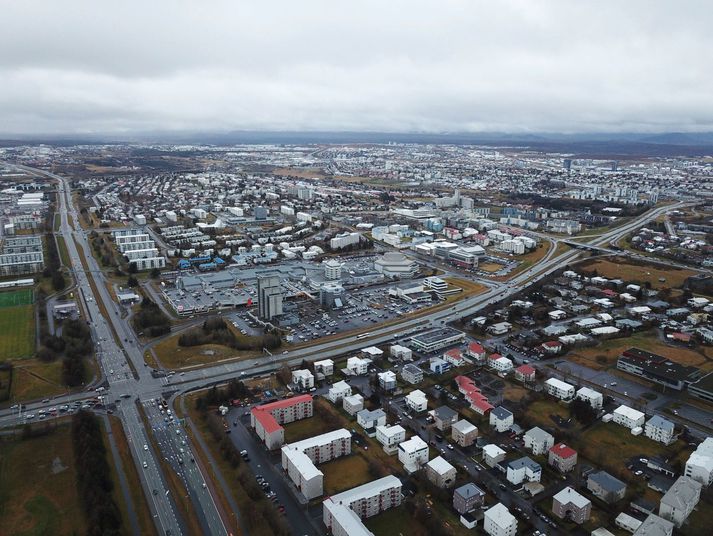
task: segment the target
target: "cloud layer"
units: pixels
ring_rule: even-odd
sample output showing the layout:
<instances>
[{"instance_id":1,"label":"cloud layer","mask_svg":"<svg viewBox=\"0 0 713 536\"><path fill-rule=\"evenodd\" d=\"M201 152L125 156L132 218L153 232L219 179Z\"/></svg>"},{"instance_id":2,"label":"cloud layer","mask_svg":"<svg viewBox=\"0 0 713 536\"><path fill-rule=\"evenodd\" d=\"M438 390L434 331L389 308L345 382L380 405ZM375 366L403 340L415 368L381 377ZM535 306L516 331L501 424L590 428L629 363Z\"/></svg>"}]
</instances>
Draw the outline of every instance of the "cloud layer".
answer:
<instances>
[{"instance_id":1,"label":"cloud layer","mask_svg":"<svg viewBox=\"0 0 713 536\"><path fill-rule=\"evenodd\" d=\"M713 31L713 11L707 2L619 1L450 0L426 2L401 0L344 2L326 1L126 1L118 2L74 1L53 2L27 0L3 3L0 39L0 133L112 133L164 130L351 130L432 132L503 131L615 132L713 131Z\"/></svg>"}]
</instances>

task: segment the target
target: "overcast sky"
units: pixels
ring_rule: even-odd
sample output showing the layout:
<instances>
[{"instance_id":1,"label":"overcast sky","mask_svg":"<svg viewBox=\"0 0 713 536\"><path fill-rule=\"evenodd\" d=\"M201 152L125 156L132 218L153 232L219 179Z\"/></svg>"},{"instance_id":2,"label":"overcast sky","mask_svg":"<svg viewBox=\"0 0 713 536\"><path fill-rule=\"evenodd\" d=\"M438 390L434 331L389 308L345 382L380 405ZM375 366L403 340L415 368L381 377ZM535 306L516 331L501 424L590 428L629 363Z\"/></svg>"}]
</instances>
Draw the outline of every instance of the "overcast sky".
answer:
<instances>
[{"instance_id":1,"label":"overcast sky","mask_svg":"<svg viewBox=\"0 0 713 536\"><path fill-rule=\"evenodd\" d=\"M284 0L220 1L145 0L138 2L2 0L0 12L0 133L28 134L154 131L159 130L304 130L420 132L504 131L512 132L713 131L713 10L709 1L587 1L419 0L341 1Z\"/></svg>"}]
</instances>

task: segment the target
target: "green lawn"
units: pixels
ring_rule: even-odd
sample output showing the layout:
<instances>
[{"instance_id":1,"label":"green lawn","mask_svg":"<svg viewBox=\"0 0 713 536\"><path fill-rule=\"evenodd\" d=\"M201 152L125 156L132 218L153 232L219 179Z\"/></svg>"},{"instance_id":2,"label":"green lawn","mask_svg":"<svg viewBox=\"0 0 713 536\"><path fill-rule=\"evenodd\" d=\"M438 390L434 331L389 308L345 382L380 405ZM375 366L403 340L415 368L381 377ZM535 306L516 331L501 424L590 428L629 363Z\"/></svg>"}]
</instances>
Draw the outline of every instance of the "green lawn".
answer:
<instances>
[{"instance_id":1,"label":"green lawn","mask_svg":"<svg viewBox=\"0 0 713 536\"><path fill-rule=\"evenodd\" d=\"M367 528L373 532L376 536L427 536L427 530L402 506L390 509L364 521Z\"/></svg>"},{"instance_id":2,"label":"green lawn","mask_svg":"<svg viewBox=\"0 0 713 536\"><path fill-rule=\"evenodd\" d=\"M357 453L324 463L319 465L319 469L324 473L324 491L325 495L332 495L366 483L373 479L370 477L368 461L361 454Z\"/></svg>"},{"instance_id":3,"label":"green lawn","mask_svg":"<svg viewBox=\"0 0 713 536\"><path fill-rule=\"evenodd\" d=\"M283 425L285 430L284 435L285 439L285 443L290 443L301 440L328 432L332 429L326 422L322 420L315 414L313 417L307 418Z\"/></svg>"},{"instance_id":4,"label":"green lawn","mask_svg":"<svg viewBox=\"0 0 713 536\"><path fill-rule=\"evenodd\" d=\"M31 305L34 301L34 296L33 291L30 287L25 289L2 292L0 292L0 308L11 307L21 305Z\"/></svg>"},{"instance_id":5,"label":"green lawn","mask_svg":"<svg viewBox=\"0 0 713 536\"><path fill-rule=\"evenodd\" d=\"M6 307L0 308L0 360L28 358L32 356L35 350L35 325L34 310L32 305L20 305L12 307Z\"/></svg>"}]
</instances>

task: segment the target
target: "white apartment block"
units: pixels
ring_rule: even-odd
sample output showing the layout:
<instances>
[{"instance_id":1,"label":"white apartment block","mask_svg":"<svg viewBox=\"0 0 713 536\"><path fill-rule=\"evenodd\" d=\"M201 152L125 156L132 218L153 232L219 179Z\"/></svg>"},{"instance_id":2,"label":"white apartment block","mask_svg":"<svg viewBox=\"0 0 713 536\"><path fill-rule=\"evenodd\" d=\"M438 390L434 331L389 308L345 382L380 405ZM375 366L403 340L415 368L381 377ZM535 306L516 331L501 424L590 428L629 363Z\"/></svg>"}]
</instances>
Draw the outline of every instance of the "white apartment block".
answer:
<instances>
[{"instance_id":1,"label":"white apartment block","mask_svg":"<svg viewBox=\"0 0 713 536\"><path fill-rule=\"evenodd\" d=\"M406 364L401 370L401 375L403 380L413 385L417 385L423 381L423 370L419 367L413 364Z\"/></svg>"},{"instance_id":2,"label":"white apartment block","mask_svg":"<svg viewBox=\"0 0 713 536\"><path fill-rule=\"evenodd\" d=\"M323 494L323 473L318 469L315 464L323 463L347 454L351 453L351 433L345 429L340 429L283 446L281 450L282 460L282 466L294 484L308 500Z\"/></svg>"},{"instance_id":3,"label":"white apartment block","mask_svg":"<svg viewBox=\"0 0 713 536\"><path fill-rule=\"evenodd\" d=\"M347 232L338 234L330 240L330 247L333 249L341 249L350 245L354 245L360 243L360 234L355 232Z\"/></svg>"},{"instance_id":4,"label":"white apartment block","mask_svg":"<svg viewBox=\"0 0 713 536\"><path fill-rule=\"evenodd\" d=\"M342 400L342 407L349 415L354 416L359 412L364 409L364 397L360 394L355 394L351 396L345 396Z\"/></svg>"},{"instance_id":5,"label":"white apartment block","mask_svg":"<svg viewBox=\"0 0 713 536\"><path fill-rule=\"evenodd\" d=\"M537 455L546 454L553 445L554 447L554 438L552 435L538 427L534 427L526 432L524 436L524 446L531 451L533 455Z\"/></svg>"},{"instance_id":6,"label":"white apartment block","mask_svg":"<svg viewBox=\"0 0 713 536\"><path fill-rule=\"evenodd\" d=\"M713 438L709 437L705 439L689 457L686 463L684 474L700 483L704 486L709 486L713 481Z\"/></svg>"},{"instance_id":7,"label":"white apartment block","mask_svg":"<svg viewBox=\"0 0 713 536\"><path fill-rule=\"evenodd\" d=\"M390 355L391 357L405 361L411 361L413 358L411 349L407 347L400 345L391 345L390 348Z\"/></svg>"},{"instance_id":8,"label":"white apartment block","mask_svg":"<svg viewBox=\"0 0 713 536\"><path fill-rule=\"evenodd\" d=\"M581 387L577 392L577 398L586 402L590 404L594 410L599 410L603 407L603 395L599 392L592 389L588 387Z\"/></svg>"},{"instance_id":9,"label":"white apartment block","mask_svg":"<svg viewBox=\"0 0 713 536\"><path fill-rule=\"evenodd\" d=\"M418 470L422 465L428 461L429 451L428 444L418 436L414 436L410 439L402 442L398 445L398 455L399 461L403 464L405 469L409 474Z\"/></svg>"},{"instance_id":10,"label":"white apartment block","mask_svg":"<svg viewBox=\"0 0 713 536\"><path fill-rule=\"evenodd\" d=\"M621 405L612 413L613 421L616 423L631 429L644 426L645 418L645 414L639 411L625 405Z\"/></svg>"},{"instance_id":11,"label":"white apartment block","mask_svg":"<svg viewBox=\"0 0 713 536\"><path fill-rule=\"evenodd\" d=\"M351 371L355 375L363 375L367 373L369 364L371 363L371 360L367 358L362 358L354 356L347 359L347 369Z\"/></svg>"},{"instance_id":12,"label":"white apartment block","mask_svg":"<svg viewBox=\"0 0 713 536\"><path fill-rule=\"evenodd\" d=\"M393 475L385 477L330 497L323 502L323 521L326 526L333 536L374 536L363 524L362 519L371 517L387 509L399 506L402 500L401 487L401 481Z\"/></svg>"},{"instance_id":13,"label":"white apartment block","mask_svg":"<svg viewBox=\"0 0 713 536\"><path fill-rule=\"evenodd\" d=\"M18 275L39 272L44 269L44 261L42 241L41 236L21 236L17 237L0 239L0 276Z\"/></svg>"},{"instance_id":14,"label":"white apartment block","mask_svg":"<svg viewBox=\"0 0 713 536\"><path fill-rule=\"evenodd\" d=\"M346 382L342 380L333 384L328 391L327 397L333 404L343 399L352 395L352 390L350 385Z\"/></svg>"},{"instance_id":15,"label":"white apartment block","mask_svg":"<svg viewBox=\"0 0 713 536\"><path fill-rule=\"evenodd\" d=\"M405 440L406 432L402 426L398 425L391 426L387 425L380 425L376 427L376 438L379 443L381 443L385 452L390 455L396 453L398 449L398 445Z\"/></svg>"},{"instance_id":16,"label":"white apartment block","mask_svg":"<svg viewBox=\"0 0 713 536\"><path fill-rule=\"evenodd\" d=\"M675 437L674 433L675 429L674 423L657 415L653 415L646 423L644 430L644 434L651 439L667 445L673 442Z\"/></svg>"},{"instance_id":17,"label":"white apartment block","mask_svg":"<svg viewBox=\"0 0 713 536\"><path fill-rule=\"evenodd\" d=\"M409 393L405 398L405 402L408 408L416 413L426 411L428 402L426 394L422 390L417 389Z\"/></svg>"},{"instance_id":18,"label":"white apartment block","mask_svg":"<svg viewBox=\"0 0 713 536\"><path fill-rule=\"evenodd\" d=\"M661 499L659 509L659 516L672 522L676 527L680 528L699 502L702 484L686 476L680 476L676 481Z\"/></svg>"},{"instance_id":19,"label":"white apartment block","mask_svg":"<svg viewBox=\"0 0 713 536\"><path fill-rule=\"evenodd\" d=\"M490 536L515 536L517 532L517 520L502 503L498 503L484 512L484 523L483 528L486 534Z\"/></svg>"},{"instance_id":20,"label":"white apartment block","mask_svg":"<svg viewBox=\"0 0 713 536\"><path fill-rule=\"evenodd\" d=\"M307 369L298 370L292 371L292 383L300 389L303 390L311 389L314 385L314 377L312 373Z\"/></svg>"},{"instance_id":21,"label":"white apartment block","mask_svg":"<svg viewBox=\"0 0 713 536\"><path fill-rule=\"evenodd\" d=\"M455 483L456 475L456 468L443 458L439 456L426 463L424 467L427 478L435 485L440 488L445 488L450 487Z\"/></svg>"},{"instance_id":22,"label":"white apartment block","mask_svg":"<svg viewBox=\"0 0 713 536\"><path fill-rule=\"evenodd\" d=\"M329 359L314 362L314 369L316 374L321 374L325 376L331 376L334 371L334 364L333 360Z\"/></svg>"},{"instance_id":23,"label":"white apartment block","mask_svg":"<svg viewBox=\"0 0 713 536\"><path fill-rule=\"evenodd\" d=\"M514 417L511 412L502 406L499 406L491 410L489 417L489 424L494 427L497 432L507 432L514 423Z\"/></svg>"},{"instance_id":24,"label":"white apartment block","mask_svg":"<svg viewBox=\"0 0 713 536\"><path fill-rule=\"evenodd\" d=\"M575 395L575 387L556 378L551 378L545 381L545 389L548 394L562 400L571 400Z\"/></svg>"}]
</instances>

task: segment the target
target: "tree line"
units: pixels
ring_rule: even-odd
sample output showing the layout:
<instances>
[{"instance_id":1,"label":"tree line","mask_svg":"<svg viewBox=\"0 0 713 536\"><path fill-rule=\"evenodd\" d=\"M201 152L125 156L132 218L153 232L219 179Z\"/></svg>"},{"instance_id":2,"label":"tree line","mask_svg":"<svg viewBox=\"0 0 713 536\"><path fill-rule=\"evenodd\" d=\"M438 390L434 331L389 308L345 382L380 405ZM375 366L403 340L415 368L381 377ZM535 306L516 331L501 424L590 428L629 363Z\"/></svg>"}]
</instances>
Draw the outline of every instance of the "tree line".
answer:
<instances>
[{"instance_id":1,"label":"tree line","mask_svg":"<svg viewBox=\"0 0 713 536\"><path fill-rule=\"evenodd\" d=\"M98 417L86 411L80 411L72 419L72 436L74 451L75 464L77 468L77 485L81 503L87 519L87 536L118 536L122 534L122 520L120 512L112 494L114 487L106 450Z\"/></svg>"},{"instance_id":2,"label":"tree line","mask_svg":"<svg viewBox=\"0 0 713 536\"><path fill-rule=\"evenodd\" d=\"M85 359L91 355L93 351L92 337L88 327L83 321L70 319L63 322L61 336L51 335L46 333L41 336L41 345L37 353L37 358L45 362L52 362L61 357L62 361L62 381L68 386L73 387L81 385L85 382L87 374Z\"/></svg>"},{"instance_id":3,"label":"tree line","mask_svg":"<svg viewBox=\"0 0 713 536\"><path fill-rule=\"evenodd\" d=\"M222 318L212 318L207 320L200 326L191 329L179 336L178 344L184 347L188 347L209 344L217 344L241 351L250 350L260 350L264 348L272 350L280 347L282 341L278 334L270 332L260 336L253 336L237 337Z\"/></svg>"},{"instance_id":4,"label":"tree line","mask_svg":"<svg viewBox=\"0 0 713 536\"><path fill-rule=\"evenodd\" d=\"M171 332L171 320L160 308L156 303L146 297L141 302L139 311L134 315L133 319L134 327L139 331L143 331L153 338Z\"/></svg>"}]
</instances>

